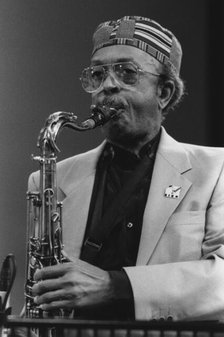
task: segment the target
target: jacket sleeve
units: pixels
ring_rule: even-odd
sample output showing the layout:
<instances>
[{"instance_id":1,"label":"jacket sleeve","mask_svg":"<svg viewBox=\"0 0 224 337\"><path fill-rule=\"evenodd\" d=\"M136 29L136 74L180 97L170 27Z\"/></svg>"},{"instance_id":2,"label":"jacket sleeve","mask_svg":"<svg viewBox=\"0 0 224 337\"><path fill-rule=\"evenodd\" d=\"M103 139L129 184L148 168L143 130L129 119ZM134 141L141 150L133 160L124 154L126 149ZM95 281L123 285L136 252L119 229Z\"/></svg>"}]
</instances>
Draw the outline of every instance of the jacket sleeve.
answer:
<instances>
[{"instance_id":1,"label":"jacket sleeve","mask_svg":"<svg viewBox=\"0 0 224 337\"><path fill-rule=\"evenodd\" d=\"M224 174L222 173L219 178L211 196L206 212L204 228L204 237L201 248L202 252L200 260L151 265L130 267L126 267L125 270L130 280L133 290L135 305L135 319L156 319L172 317L175 320L202 320L224 320Z\"/></svg>"},{"instance_id":2,"label":"jacket sleeve","mask_svg":"<svg viewBox=\"0 0 224 337\"><path fill-rule=\"evenodd\" d=\"M28 191L38 191L39 187L38 188L39 184L39 171L35 172L34 172L30 174L28 181Z\"/></svg>"}]
</instances>

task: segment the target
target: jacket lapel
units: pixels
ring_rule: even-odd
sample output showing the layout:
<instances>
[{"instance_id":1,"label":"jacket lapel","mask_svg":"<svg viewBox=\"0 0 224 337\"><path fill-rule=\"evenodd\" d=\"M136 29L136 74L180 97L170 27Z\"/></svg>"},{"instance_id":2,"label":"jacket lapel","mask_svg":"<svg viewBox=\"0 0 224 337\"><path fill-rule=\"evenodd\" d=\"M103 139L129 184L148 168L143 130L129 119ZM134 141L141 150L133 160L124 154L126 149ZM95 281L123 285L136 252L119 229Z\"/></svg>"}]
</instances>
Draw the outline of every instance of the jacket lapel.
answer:
<instances>
[{"instance_id":1,"label":"jacket lapel","mask_svg":"<svg viewBox=\"0 0 224 337\"><path fill-rule=\"evenodd\" d=\"M183 146L172 138L162 129L161 138L155 161L150 190L144 214L142 231L137 261L137 265L142 265L147 264L159 240L170 217L186 194L192 183L183 174L191 169L191 165ZM165 197L165 190L171 185L181 187L180 195L176 198Z\"/></svg>"},{"instance_id":2,"label":"jacket lapel","mask_svg":"<svg viewBox=\"0 0 224 337\"><path fill-rule=\"evenodd\" d=\"M96 166L98 159L104 145L104 143L97 148L84 154L80 155L78 159L74 156L74 161L68 166L70 166L69 170L60 183L59 187L65 196L63 203L63 240L65 252L70 258L77 258L79 257L85 231L92 191L94 182Z\"/></svg>"}]
</instances>

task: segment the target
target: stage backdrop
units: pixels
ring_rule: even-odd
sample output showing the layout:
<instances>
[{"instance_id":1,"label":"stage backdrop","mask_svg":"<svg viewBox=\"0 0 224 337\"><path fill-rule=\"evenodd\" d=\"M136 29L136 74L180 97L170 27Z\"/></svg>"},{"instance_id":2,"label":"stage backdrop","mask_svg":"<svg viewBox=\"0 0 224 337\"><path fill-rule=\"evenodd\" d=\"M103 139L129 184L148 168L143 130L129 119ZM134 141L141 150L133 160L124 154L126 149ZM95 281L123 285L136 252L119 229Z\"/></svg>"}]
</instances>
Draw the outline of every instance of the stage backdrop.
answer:
<instances>
[{"instance_id":1,"label":"stage backdrop","mask_svg":"<svg viewBox=\"0 0 224 337\"><path fill-rule=\"evenodd\" d=\"M79 78L82 68L88 66L90 61L92 32L100 22L126 15L138 15L147 16L156 20L173 31L182 43L184 54L183 58L182 75L186 83L187 95L178 109L170 114L165 125L169 133L181 141L209 145L224 146L224 139L222 129L223 119L221 105L223 67L221 53L221 31L223 27L220 2L201 0L137 0L65 0L0 0L0 192L0 262L7 253L14 253L17 260L17 275L11 298L13 313L18 314L23 304L23 291L25 262L26 200L27 180L30 173L38 168L31 160L31 154L37 154L36 143L39 131L48 115L53 112L61 110L74 112L82 119L89 115L90 97L81 90ZM89 149L99 144L103 138L99 130L81 134L70 130L64 131L59 138L58 144L61 149L60 159Z\"/></svg>"}]
</instances>

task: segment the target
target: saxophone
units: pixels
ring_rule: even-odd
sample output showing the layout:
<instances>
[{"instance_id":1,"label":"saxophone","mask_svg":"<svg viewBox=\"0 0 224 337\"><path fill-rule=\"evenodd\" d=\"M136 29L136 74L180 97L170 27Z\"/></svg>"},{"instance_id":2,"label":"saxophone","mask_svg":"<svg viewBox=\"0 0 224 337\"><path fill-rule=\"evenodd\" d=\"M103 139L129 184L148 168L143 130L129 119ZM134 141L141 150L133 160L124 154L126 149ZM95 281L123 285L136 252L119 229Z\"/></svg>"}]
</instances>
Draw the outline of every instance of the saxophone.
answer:
<instances>
[{"instance_id":1,"label":"saxophone","mask_svg":"<svg viewBox=\"0 0 224 337\"><path fill-rule=\"evenodd\" d=\"M44 267L66 262L63 252L62 223L62 203L57 201L56 154L59 150L56 144L56 140L57 136L62 129L66 127L79 131L84 131L93 129L104 124L111 119L118 115L118 111L111 107L103 106L101 107L91 106L92 115L86 120L79 124L75 115L71 112L56 112L50 115L47 120L39 135L37 145L40 150L40 155L32 158L40 164L40 171L39 192L27 191L27 245L25 295L25 317L30 318L62 317L66 317L65 311L61 310L54 312L46 312L39 308L35 303L32 294L32 288L35 282L34 275L36 270Z\"/></svg>"}]
</instances>

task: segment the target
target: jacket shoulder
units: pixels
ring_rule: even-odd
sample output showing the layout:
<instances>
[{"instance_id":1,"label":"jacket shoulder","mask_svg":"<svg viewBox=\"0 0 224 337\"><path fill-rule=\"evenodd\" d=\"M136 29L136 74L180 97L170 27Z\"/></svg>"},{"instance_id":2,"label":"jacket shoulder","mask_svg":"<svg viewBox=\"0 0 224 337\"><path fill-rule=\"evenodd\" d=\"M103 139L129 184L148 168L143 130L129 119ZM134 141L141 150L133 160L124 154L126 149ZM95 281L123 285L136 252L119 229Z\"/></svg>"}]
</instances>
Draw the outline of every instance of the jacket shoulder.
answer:
<instances>
[{"instance_id":1,"label":"jacket shoulder","mask_svg":"<svg viewBox=\"0 0 224 337\"><path fill-rule=\"evenodd\" d=\"M193 144L181 143L185 150L191 158L191 160L198 162L202 161L203 162L210 162L214 164L215 166L218 162L220 164L224 162L224 148L222 147L214 147L197 145Z\"/></svg>"},{"instance_id":2,"label":"jacket shoulder","mask_svg":"<svg viewBox=\"0 0 224 337\"><path fill-rule=\"evenodd\" d=\"M69 157L62 160L57 163L56 168L56 170L57 180L59 184L69 172L73 170L79 170L81 166L82 167L85 168L90 169L91 166L94 166L94 164L100 154L102 149L104 145L104 142L97 147L88 151ZM32 189L36 190L39 185L40 171L41 170L38 170L32 173L31 173L29 177L28 184L29 189L33 188Z\"/></svg>"}]
</instances>

